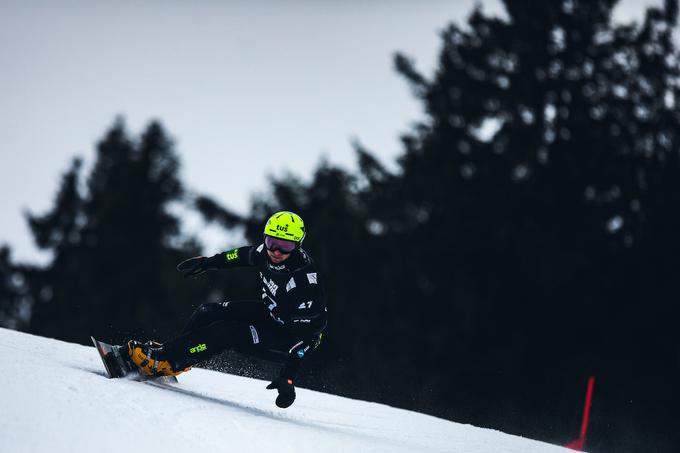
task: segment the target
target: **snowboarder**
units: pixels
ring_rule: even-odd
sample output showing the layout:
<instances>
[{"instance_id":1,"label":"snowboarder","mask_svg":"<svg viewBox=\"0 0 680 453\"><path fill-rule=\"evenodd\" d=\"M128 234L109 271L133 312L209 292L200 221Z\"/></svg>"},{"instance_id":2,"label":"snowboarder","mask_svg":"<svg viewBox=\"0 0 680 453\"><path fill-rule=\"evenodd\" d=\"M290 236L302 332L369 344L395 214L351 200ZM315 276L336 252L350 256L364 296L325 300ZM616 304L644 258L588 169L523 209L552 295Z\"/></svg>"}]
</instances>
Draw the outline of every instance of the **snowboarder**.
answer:
<instances>
[{"instance_id":1,"label":"snowboarder","mask_svg":"<svg viewBox=\"0 0 680 453\"><path fill-rule=\"evenodd\" d=\"M284 363L279 375L266 389L278 389L276 405L283 408L289 407L295 400L294 382L303 361L320 343L327 321L327 313L322 282L312 259L301 247L305 234L304 224L299 215L286 211L280 211L271 216L265 225L263 243L258 246L245 246L207 257L200 256L185 260L176 267L188 277L200 275L206 271L251 266L259 268L262 285L261 300L228 301L221 303L208 303L200 305L190 317L185 328L178 336L163 344L130 340L127 344L127 353L140 374L150 376L173 376L188 370L192 366L228 349Z\"/></svg>"}]
</instances>

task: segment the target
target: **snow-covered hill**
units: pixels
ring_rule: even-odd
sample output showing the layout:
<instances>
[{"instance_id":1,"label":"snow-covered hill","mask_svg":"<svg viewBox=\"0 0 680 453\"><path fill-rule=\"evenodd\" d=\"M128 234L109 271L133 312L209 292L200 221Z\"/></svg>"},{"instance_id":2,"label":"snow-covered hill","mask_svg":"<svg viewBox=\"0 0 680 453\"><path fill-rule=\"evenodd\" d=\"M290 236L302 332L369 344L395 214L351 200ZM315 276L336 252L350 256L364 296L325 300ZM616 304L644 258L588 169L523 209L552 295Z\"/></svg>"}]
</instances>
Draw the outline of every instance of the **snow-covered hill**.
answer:
<instances>
[{"instance_id":1,"label":"snow-covered hill","mask_svg":"<svg viewBox=\"0 0 680 453\"><path fill-rule=\"evenodd\" d=\"M279 409L273 404L274 392L265 390L265 382L196 368L180 376L178 384L163 387L131 380L109 380L94 348L29 335L0 328L0 452L30 452L70 453L147 451L238 452L350 453L367 452L553 453L569 451L560 447L386 406L300 389L296 403L288 410Z\"/></svg>"}]
</instances>

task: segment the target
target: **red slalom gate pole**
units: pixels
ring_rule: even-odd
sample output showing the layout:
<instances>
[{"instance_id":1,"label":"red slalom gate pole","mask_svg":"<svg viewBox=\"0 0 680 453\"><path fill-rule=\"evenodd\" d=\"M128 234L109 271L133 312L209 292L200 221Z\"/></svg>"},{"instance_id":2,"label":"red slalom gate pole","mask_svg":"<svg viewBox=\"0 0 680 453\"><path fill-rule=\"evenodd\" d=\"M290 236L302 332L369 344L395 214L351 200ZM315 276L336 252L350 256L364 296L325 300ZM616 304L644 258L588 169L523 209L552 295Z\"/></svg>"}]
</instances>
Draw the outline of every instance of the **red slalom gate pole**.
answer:
<instances>
[{"instance_id":1,"label":"red slalom gate pole","mask_svg":"<svg viewBox=\"0 0 680 453\"><path fill-rule=\"evenodd\" d=\"M572 441L565 445L565 447L575 450L582 451L583 449L586 437L589 420L592 397L594 389L595 380L595 376L590 376L588 380L588 384L584 408L583 418L582 421L579 438Z\"/></svg>"}]
</instances>

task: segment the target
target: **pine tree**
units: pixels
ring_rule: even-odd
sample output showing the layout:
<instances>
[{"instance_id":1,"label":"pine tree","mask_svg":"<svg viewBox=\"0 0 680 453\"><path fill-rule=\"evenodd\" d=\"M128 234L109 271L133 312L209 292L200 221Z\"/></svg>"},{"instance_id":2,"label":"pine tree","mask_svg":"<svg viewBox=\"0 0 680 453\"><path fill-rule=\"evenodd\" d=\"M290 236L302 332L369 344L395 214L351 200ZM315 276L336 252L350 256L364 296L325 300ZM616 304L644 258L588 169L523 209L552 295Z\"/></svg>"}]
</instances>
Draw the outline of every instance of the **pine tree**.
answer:
<instances>
[{"instance_id":1,"label":"pine tree","mask_svg":"<svg viewBox=\"0 0 680 453\"><path fill-rule=\"evenodd\" d=\"M37 307L31 325L34 332L74 341L87 342L89 335L94 334L119 342L132 335L159 338L174 332L191 309L191 305L203 302L208 290L185 284L178 277L174 266L184 258L199 254L198 243L180 236L180 219L170 211L173 203L181 203L184 192L178 176L179 163L171 141L158 123L149 124L138 143L129 139L122 122L118 120L97 147L96 161L88 178L85 193L81 194L79 188L80 161L75 161L71 169L65 176L53 209L43 216L29 216L29 223L39 246L53 253L54 259L47 268L31 274L29 280Z\"/></svg>"},{"instance_id":2,"label":"pine tree","mask_svg":"<svg viewBox=\"0 0 680 453\"><path fill-rule=\"evenodd\" d=\"M88 322L89 313L83 310L81 304L87 297L86 283L88 280L89 268L77 265L84 256L79 246L82 238L81 231L84 222L83 211L83 198L79 189L79 176L82 163L80 159L74 159L69 169L63 176L52 210L43 215L27 214L28 223L38 248L53 253L53 262L46 269L34 269L26 274L32 298L31 332L52 337L74 338L63 333L85 328Z\"/></svg>"},{"instance_id":3,"label":"pine tree","mask_svg":"<svg viewBox=\"0 0 680 453\"><path fill-rule=\"evenodd\" d=\"M11 252L9 246L4 246L0 248L0 326L7 328L16 329L24 328L28 321L30 314L30 299L28 295L28 290L24 276L22 272L22 267L12 263L11 256Z\"/></svg>"},{"instance_id":4,"label":"pine tree","mask_svg":"<svg viewBox=\"0 0 680 453\"><path fill-rule=\"evenodd\" d=\"M476 9L464 28L453 24L445 30L438 68L431 81L417 72L406 56L398 55L394 63L425 105L426 119L404 138L405 151L385 197L372 200L385 236L394 242L412 244L416 254L397 253L390 259L406 258L410 264L395 276L399 293L408 299L420 296L421 304L401 313L410 332L427 325L428 334L407 353L418 355L418 370L434 370L439 364L454 361L459 366L433 387L443 390L433 398L475 410L463 416L496 412L500 397L556 426L567 399L549 395L564 382L565 387L586 373L598 372L621 388L629 385L636 396L643 389L629 383L646 368L652 350L655 364L664 359L664 374L678 368L669 358L677 352L677 336L669 322L658 314L672 311L668 301L678 294L667 271L677 266L678 184L678 53L671 36L677 20L677 1L666 1L662 8L649 8L641 25L615 25L611 20L615 0L528 3L506 0L507 20L489 17ZM526 421L499 416L499 428L519 432L540 429ZM526 388L527 376L541 376L555 386ZM611 428L611 438L632 427L621 424ZM468 388L464 398L453 389ZM540 436L553 437L546 426Z\"/></svg>"}]
</instances>

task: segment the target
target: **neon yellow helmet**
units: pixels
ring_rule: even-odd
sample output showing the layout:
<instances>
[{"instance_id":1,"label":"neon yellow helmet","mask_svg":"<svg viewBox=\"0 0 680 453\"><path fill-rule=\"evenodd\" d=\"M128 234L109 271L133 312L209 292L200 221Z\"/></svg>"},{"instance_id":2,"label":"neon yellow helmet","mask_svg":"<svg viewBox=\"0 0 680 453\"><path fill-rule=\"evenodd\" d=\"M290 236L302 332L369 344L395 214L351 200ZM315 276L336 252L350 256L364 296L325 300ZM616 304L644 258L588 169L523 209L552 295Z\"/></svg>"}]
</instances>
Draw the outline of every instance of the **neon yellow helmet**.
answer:
<instances>
[{"instance_id":1,"label":"neon yellow helmet","mask_svg":"<svg viewBox=\"0 0 680 453\"><path fill-rule=\"evenodd\" d=\"M298 215L289 211L279 211L272 215L268 220L264 229L264 235L301 244L305 236L305 227L302 218Z\"/></svg>"}]
</instances>

